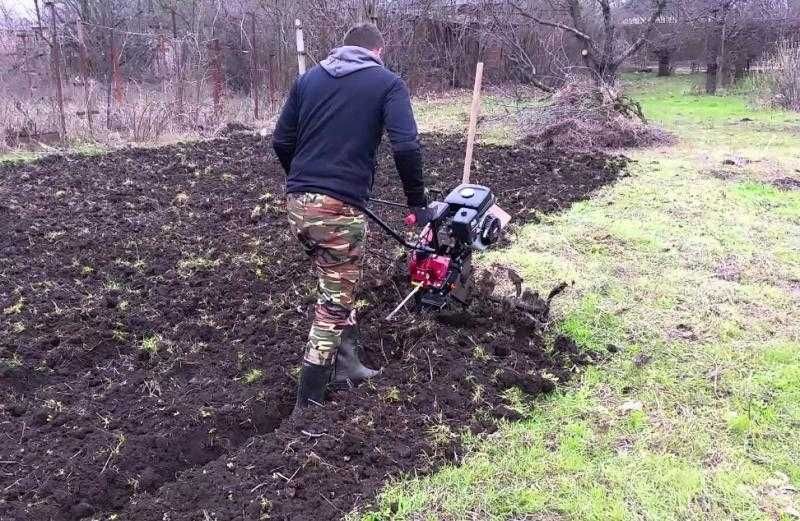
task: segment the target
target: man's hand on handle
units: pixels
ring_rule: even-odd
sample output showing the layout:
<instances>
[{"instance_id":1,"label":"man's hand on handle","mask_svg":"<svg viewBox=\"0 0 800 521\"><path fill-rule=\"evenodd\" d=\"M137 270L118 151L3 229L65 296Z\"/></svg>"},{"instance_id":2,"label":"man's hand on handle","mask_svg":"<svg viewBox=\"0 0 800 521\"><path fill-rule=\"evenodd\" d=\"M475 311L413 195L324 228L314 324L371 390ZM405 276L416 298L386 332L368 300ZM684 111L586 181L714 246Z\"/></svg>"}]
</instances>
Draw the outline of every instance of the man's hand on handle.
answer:
<instances>
[{"instance_id":1,"label":"man's hand on handle","mask_svg":"<svg viewBox=\"0 0 800 521\"><path fill-rule=\"evenodd\" d=\"M427 207L411 207L411 213L404 218L404 223L409 227L417 226L422 228L429 224L433 218L433 213L431 209Z\"/></svg>"}]
</instances>

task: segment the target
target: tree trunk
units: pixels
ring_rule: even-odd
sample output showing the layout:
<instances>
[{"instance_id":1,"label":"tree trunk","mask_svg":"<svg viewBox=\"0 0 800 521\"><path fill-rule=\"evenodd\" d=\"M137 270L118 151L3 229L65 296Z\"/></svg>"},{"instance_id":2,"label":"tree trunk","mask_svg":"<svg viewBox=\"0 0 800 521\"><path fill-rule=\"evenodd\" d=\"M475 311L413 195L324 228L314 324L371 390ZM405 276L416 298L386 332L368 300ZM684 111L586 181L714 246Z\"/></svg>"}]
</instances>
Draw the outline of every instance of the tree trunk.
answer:
<instances>
[{"instance_id":1,"label":"tree trunk","mask_svg":"<svg viewBox=\"0 0 800 521\"><path fill-rule=\"evenodd\" d=\"M736 56L728 56L723 59L719 72L721 79L720 85L727 88L731 86L734 82L734 77L736 65Z\"/></svg>"},{"instance_id":2,"label":"tree trunk","mask_svg":"<svg viewBox=\"0 0 800 521\"><path fill-rule=\"evenodd\" d=\"M718 65L717 70L718 79L717 80L718 85L727 86L726 78L728 71L728 63L726 46L727 34L727 21L728 13L731 8L733 2L729 1L724 4L723 7L720 32L719 51L717 61Z\"/></svg>"},{"instance_id":3,"label":"tree trunk","mask_svg":"<svg viewBox=\"0 0 800 521\"><path fill-rule=\"evenodd\" d=\"M737 82L741 80L746 77L747 73L747 66L744 64L737 64L734 70L734 82Z\"/></svg>"},{"instance_id":4,"label":"tree trunk","mask_svg":"<svg viewBox=\"0 0 800 521\"><path fill-rule=\"evenodd\" d=\"M658 54L658 77L667 77L672 74L671 65L671 55L667 52L663 52Z\"/></svg>"},{"instance_id":5,"label":"tree trunk","mask_svg":"<svg viewBox=\"0 0 800 521\"><path fill-rule=\"evenodd\" d=\"M616 73L609 70L607 68L603 69L596 69L592 71L592 75L596 86L601 87L606 86L611 87L615 86L616 80Z\"/></svg>"},{"instance_id":6,"label":"tree trunk","mask_svg":"<svg viewBox=\"0 0 800 521\"><path fill-rule=\"evenodd\" d=\"M706 80L706 93L710 95L715 95L717 90L717 75L718 65L716 61L707 63Z\"/></svg>"},{"instance_id":7,"label":"tree trunk","mask_svg":"<svg viewBox=\"0 0 800 521\"><path fill-rule=\"evenodd\" d=\"M595 83L598 87L606 86L613 87L616 83L619 65L612 62L608 62L603 60L596 60L589 56L584 56L584 63L589 69L589 71Z\"/></svg>"},{"instance_id":8,"label":"tree trunk","mask_svg":"<svg viewBox=\"0 0 800 521\"><path fill-rule=\"evenodd\" d=\"M618 65L612 64L607 64L604 69L602 78L606 86L615 87L618 74Z\"/></svg>"}]
</instances>

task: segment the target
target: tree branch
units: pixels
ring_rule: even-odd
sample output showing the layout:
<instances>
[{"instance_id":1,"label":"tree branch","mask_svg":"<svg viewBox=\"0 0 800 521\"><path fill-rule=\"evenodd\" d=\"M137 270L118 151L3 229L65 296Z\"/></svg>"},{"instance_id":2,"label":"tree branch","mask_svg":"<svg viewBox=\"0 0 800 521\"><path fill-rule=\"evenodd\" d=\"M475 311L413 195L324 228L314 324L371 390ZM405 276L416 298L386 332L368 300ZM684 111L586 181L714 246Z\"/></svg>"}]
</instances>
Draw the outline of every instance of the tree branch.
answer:
<instances>
[{"instance_id":1,"label":"tree branch","mask_svg":"<svg viewBox=\"0 0 800 521\"><path fill-rule=\"evenodd\" d=\"M493 38L499 41L502 45L513 48L515 52L509 54L509 59L516 63L528 69L530 73L526 75L526 79L536 87L548 93L554 93L555 89L536 78L537 68L534 62L518 39L515 31L509 29L507 19L501 21L494 11L492 14L492 26L485 36L489 38Z\"/></svg>"},{"instance_id":2,"label":"tree branch","mask_svg":"<svg viewBox=\"0 0 800 521\"><path fill-rule=\"evenodd\" d=\"M657 20L663 13L667 3L667 0L655 0L655 4L651 16L648 21L639 38L628 47L615 61L616 66L620 65L629 57L640 49L648 39L655 27Z\"/></svg>"},{"instance_id":3,"label":"tree branch","mask_svg":"<svg viewBox=\"0 0 800 521\"><path fill-rule=\"evenodd\" d=\"M529 77L528 80L529 82L539 89L550 94L555 93L555 88L549 86L534 77Z\"/></svg>"},{"instance_id":4,"label":"tree branch","mask_svg":"<svg viewBox=\"0 0 800 521\"><path fill-rule=\"evenodd\" d=\"M560 29L570 33L574 35L594 48L594 43L592 37L586 33L578 29L559 22L543 20L527 12L515 3L514 2L510 2L511 7L516 10L520 16L531 20L538 24L552 27Z\"/></svg>"}]
</instances>

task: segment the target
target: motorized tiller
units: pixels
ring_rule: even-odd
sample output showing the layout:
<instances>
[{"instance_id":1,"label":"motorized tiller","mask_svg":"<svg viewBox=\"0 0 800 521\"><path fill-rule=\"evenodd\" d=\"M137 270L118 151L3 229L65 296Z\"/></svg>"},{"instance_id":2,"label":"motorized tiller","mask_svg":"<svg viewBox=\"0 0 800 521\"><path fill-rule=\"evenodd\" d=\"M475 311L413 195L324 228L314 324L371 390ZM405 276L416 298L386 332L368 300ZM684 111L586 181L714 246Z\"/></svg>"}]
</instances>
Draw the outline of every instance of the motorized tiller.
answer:
<instances>
[{"instance_id":1,"label":"motorized tiller","mask_svg":"<svg viewBox=\"0 0 800 521\"><path fill-rule=\"evenodd\" d=\"M415 242L408 241L367 208L366 213L399 242L410 249L409 264L410 281L414 289L388 318L390 318L415 295L419 306L430 309L441 309L452 299L466 305L470 298L472 275L472 255L474 251L482 251L497 242L503 230L510 220L510 216L495 204L495 196L489 188L474 184L461 184L450 192L444 200L430 203L429 210L431 221L423 228ZM412 213L405 220L406 225L415 225Z\"/></svg>"},{"instance_id":2,"label":"motorized tiller","mask_svg":"<svg viewBox=\"0 0 800 521\"><path fill-rule=\"evenodd\" d=\"M495 197L489 188L480 185L462 184L456 188L441 202L434 202L429 207L432 212L432 219L420 235L419 243L433 251L415 249L410 255L409 272L412 285L419 287L419 301L424 306L432 308L443 308L449 296L464 304L468 303L471 285L473 251L481 251L497 242L503 229L511 217L495 205Z\"/></svg>"}]
</instances>

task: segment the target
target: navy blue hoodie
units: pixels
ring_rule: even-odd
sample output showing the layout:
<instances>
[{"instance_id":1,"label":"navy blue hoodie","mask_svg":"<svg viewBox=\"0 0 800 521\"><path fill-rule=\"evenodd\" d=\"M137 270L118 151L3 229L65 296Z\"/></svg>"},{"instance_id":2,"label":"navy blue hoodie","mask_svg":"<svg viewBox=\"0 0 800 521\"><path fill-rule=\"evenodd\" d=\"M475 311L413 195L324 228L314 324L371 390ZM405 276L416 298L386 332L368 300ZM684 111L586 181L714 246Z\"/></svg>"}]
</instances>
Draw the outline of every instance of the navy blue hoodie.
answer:
<instances>
[{"instance_id":1,"label":"navy blue hoodie","mask_svg":"<svg viewBox=\"0 0 800 521\"><path fill-rule=\"evenodd\" d=\"M287 173L287 193L306 192L326 194L359 208L366 206L374 183L376 152L385 129L390 139L396 164L409 205L417 207L426 205L419 141L408 90L404 82L386 68L375 54L361 47L345 46L333 50L329 57L297 79L284 106L273 135L273 147Z\"/></svg>"}]
</instances>

